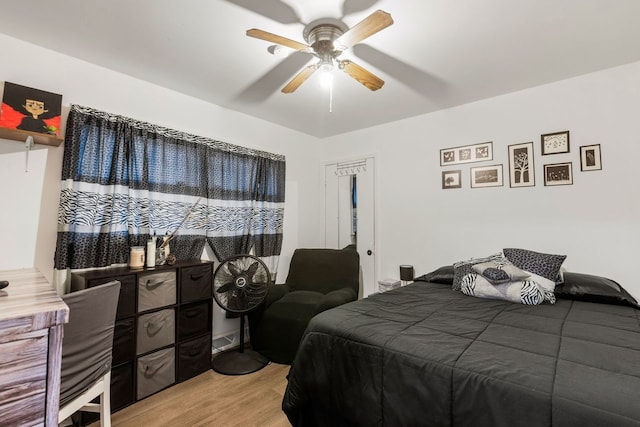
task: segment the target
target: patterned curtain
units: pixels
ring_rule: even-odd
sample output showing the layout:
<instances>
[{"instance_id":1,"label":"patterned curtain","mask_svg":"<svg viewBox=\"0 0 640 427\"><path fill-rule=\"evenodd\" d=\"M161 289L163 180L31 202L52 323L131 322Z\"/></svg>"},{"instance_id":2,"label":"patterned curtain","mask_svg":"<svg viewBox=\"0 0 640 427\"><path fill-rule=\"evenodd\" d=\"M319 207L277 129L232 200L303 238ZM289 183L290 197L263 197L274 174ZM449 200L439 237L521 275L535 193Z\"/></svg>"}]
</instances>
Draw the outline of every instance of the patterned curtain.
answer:
<instances>
[{"instance_id":1,"label":"patterned curtain","mask_svg":"<svg viewBox=\"0 0 640 427\"><path fill-rule=\"evenodd\" d=\"M72 104L67 124L58 225L55 268L59 270L100 267L127 262L130 246L143 246L154 232L158 237L174 231L191 210L169 247L178 259L200 259L206 241L220 260L252 250L265 261L272 272L276 271L278 257L281 251L284 204L285 156L245 148Z\"/></svg>"}]
</instances>

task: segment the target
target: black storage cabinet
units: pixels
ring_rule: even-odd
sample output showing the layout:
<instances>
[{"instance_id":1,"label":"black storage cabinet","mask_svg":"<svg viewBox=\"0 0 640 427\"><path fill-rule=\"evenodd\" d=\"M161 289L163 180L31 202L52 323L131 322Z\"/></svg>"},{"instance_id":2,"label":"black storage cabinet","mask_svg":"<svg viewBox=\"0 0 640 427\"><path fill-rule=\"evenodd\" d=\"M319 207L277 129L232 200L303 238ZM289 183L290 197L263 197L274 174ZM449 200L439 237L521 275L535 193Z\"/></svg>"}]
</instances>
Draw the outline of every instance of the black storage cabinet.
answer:
<instances>
[{"instance_id":1,"label":"black storage cabinet","mask_svg":"<svg viewBox=\"0 0 640 427\"><path fill-rule=\"evenodd\" d=\"M119 267L91 270L72 274L70 290L75 291L117 280L121 283L114 334L111 386L111 408L114 412L178 382L182 382L210 369L211 354L213 262L194 260L179 262L172 266L163 265L152 268L133 269L126 267ZM169 318L168 323L172 329L163 332L166 338L156 348L151 344L137 342L138 336L144 336L142 328L149 327L148 319ZM163 377L154 380L158 386L149 385L146 381L138 383L140 365L161 357L173 361L171 370L158 373ZM96 420L95 414L82 413L81 424L86 425ZM138 301L142 294L143 301Z\"/></svg>"}]
</instances>

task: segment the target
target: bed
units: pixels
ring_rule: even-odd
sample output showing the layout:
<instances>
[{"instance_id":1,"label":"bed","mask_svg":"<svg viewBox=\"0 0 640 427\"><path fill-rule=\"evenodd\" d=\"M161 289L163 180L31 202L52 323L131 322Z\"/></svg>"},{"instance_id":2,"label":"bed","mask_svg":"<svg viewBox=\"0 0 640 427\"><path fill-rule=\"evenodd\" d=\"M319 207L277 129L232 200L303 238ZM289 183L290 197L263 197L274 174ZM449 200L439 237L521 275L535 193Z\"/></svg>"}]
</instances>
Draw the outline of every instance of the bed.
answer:
<instances>
[{"instance_id":1,"label":"bed","mask_svg":"<svg viewBox=\"0 0 640 427\"><path fill-rule=\"evenodd\" d=\"M289 374L282 408L294 426L640 426L640 310L629 305L606 304L558 298L556 304L526 305L499 300L470 297L454 290L446 283L418 281L410 285L353 302L317 315L309 324Z\"/></svg>"}]
</instances>

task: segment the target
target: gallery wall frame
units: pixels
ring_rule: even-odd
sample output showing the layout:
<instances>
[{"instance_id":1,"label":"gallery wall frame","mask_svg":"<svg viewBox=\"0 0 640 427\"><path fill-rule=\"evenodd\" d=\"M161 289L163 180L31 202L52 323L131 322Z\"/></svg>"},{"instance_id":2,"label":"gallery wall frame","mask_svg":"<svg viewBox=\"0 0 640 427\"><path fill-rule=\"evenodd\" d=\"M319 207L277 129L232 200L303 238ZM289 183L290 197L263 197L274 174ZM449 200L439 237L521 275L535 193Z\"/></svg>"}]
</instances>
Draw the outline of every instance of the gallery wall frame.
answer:
<instances>
[{"instance_id":1,"label":"gallery wall frame","mask_svg":"<svg viewBox=\"0 0 640 427\"><path fill-rule=\"evenodd\" d=\"M447 166L467 163L487 161L493 160L493 142L485 142L477 144L441 149L440 152L440 166Z\"/></svg>"},{"instance_id":2,"label":"gallery wall frame","mask_svg":"<svg viewBox=\"0 0 640 427\"><path fill-rule=\"evenodd\" d=\"M567 131L558 132L543 134L541 136L541 151L542 155L558 154L570 152L570 133L567 129Z\"/></svg>"},{"instance_id":3,"label":"gallery wall frame","mask_svg":"<svg viewBox=\"0 0 640 427\"><path fill-rule=\"evenodd\" d=\"M600 144L591 144L593 145L580 146L580 159L581 171L589 171L602 170L601 157L601 149Z\"/></svg>"},{"instance_id":4,"label":"gallery wall frame","mask_svg":"<svg viewBox=\"0 0 640 427\"><path fill-rule=\"evenodd\" d=\"M455 189L462 187L461 181L462 183L461 176L461 170L450 170L446 171L442 171L442 189Z\"/></svg>"},{"instance_id":5,"label":"gallery wall frame","mask_svg":"<svg viewBox=\"0 0 640 427\"><path fill-rule=\"evenodd\" d=\"M504 185L503 180L503 164L498 164L496 165L478 167L474 167L470 168L471 180L471 188L478 188L502 186Z\"/></svg>"},{"instance_id":6,"label":"gallery wall frame","mask_svg":"<svg viewBox=\"0 0 640 427\"><path fill-rule=\"evenodd\" d=\"M510 187L514 188L535 186L534 148L533 142L527 142L525 143L509 145L508 147L509 169L509 177Z\"/></svg>"},{"instance_id":7,"label":"gallery wall frame","mask_svg":"<svg viewBox=\"0 0 640 427\"><path fill-rule=\"evenodd\" d=\"M565 163L544 164L544 185L547 186L573 185L572 162L563 162Z\"/></svg>"}]
</instances>

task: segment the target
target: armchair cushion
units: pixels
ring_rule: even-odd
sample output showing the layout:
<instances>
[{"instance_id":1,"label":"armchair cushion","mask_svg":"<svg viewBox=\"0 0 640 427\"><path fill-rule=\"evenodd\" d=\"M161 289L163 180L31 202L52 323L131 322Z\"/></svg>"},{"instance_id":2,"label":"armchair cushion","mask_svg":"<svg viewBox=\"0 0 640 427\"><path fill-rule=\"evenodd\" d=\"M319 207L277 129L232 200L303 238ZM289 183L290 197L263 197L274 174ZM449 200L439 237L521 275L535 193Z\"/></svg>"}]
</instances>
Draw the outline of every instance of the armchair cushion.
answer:
<instances>
[{"instance_id":1,"label":"armchair cushion","mask_svg":"<svg viewBox=\"0 0 640 427\"><path fill-rule=\"evenodd\" d=\"M266 309L268 307L276 301L280 299L290 292L290 288L285 284L281 284L277 285L270 285L268 289L267 295L265 298L264 305Z\"/></svg>"},{"instance_id":2,"label":"armchair cushion","mask_svg":"<svg viewBox=\"0 0 640 427\"><path fill-rule=\"evenodd\" d=\"M296 249L292 257L286 283L294 290L309 290L326 293L346 287L351 287L357 294L359 287L359 253L350 249Z\"/></svg>"},{"instance_id":3,"label":"armchair cushion","mask_svg":"<svg viewBox=\"0 0 640 427\"><path fill-rule=\"evenodd\" d=\"M350 288L343 288L338 290L330 292L322 296L320 300L317 305L315 314L319 313L338 306L356 300L357 296L356 292Z\"/></svg>"}]
</instances>

